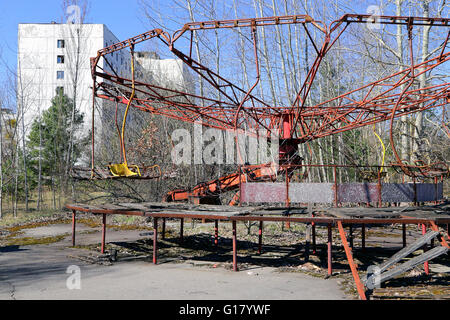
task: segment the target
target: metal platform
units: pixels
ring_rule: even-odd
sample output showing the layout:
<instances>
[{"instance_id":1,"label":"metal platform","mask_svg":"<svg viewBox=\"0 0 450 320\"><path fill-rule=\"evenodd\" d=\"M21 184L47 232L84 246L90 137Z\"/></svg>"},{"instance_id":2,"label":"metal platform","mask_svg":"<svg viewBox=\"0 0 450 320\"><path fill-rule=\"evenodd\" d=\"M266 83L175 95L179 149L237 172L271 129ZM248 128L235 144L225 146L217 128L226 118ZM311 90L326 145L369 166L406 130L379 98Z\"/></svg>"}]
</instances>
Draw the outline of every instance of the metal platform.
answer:
<instances>
[{"instance_id":1,"label":"metal platform","mask_svg":"<svg viewBox=\"0 0 450 320\"><path fill-rule=\"evenodd\" d=\"M365 228L369 225L384 225L401 224L403 228L403 247L406 247L406 224L420 224L425 235L426 228L430 228L434 231L433 235L439 233L438 225L446 225L448 239L448 225L450 221L450 208L449 203L431 206L411 207L367 208L363 207L353 208L342 208L324 207L320 208L302 207L239 206L235 207L222 205L198 205L182 203L145 202L141 203L125 203L98 205L80 204L69 204L64 207L72 211L72 244L75 245L76 218L77 211L97 215L103 215L101 252L104 254L106 230L106 216L111 215L129 215L153 218L153 229L158 231L158 221L162 219L162 237L165 238L165 227L166 219L180 219L180 240L183 241L183 231L184 219L200 219L204 221L214 221L214 228L215 232L214 243L218 245L218 225L219 221L232 223L233 235L233 270L238 272L237 261L237 238L236 225L238 221L259 221L258 250L260 254L262 249L263 222L274 221L289 223L304 223L309 225L305 255L309 256L309 241L314 253L316 249L316 227L325 226L328 230L328 276L332 276L332 230L337 226L349 265L361 299L366 300L366 283L359 278L356 265L353 260L352 248L353 244L353 228L361 227L362 248L365 248ZM158 232L153 232L153 263L157 264ZM432 259L435 255L431 253L417 263ZM448 249L448 245L444 238L439 236L442 246ZM349 226L349 244L343 226ZM439 255L448 251L444 249L439 249ZM392 276L390 271L388 277L383 274L386 279ZM428 262L423 262L426 270Z\"/></svg>"}]
</instances>

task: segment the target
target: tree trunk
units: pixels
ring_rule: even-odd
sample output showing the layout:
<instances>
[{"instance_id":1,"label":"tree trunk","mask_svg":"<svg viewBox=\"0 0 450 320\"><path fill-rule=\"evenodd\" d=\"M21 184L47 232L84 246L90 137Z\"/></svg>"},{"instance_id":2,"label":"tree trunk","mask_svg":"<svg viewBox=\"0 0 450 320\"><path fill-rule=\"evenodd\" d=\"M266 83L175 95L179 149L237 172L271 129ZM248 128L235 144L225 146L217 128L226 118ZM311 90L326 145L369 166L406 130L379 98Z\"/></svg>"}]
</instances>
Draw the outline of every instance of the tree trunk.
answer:
<instances>
[{"instance_id":1,"label":"tree trunk","mask_svg":"<svg viewBox=\"0 0 450 320\"><path fill-rule=\"evenodd\" d=\"M0 106L0 219L2 218L3 214L3 114L1 108L1 103Z\"/></svg>"},{"instance_id":2,"label":"tree trunk","mask_svg":"<svg viewBox=\"0 0 450 320\"><path fill-rule=\"evenodd\" d=\"M280 26L276 24L276 29L278 41L278 48L280 52L281 61L283 77L285 89L284 91L286 96L289 101L290 105L291 104L293 103L292 98L291 91L289 87L286 64L285 58L285 54L283 48L283 40L280 31ZM272 8L274 16L278 16L278 12L276 7L275 0L272 0Z\"/></svg>"},{"instance_id":3,"label":"tree trunk","mask_svg":"<svg viewBox=\"0 0 450 320\"><path fill-rule=\"evenodd\" d=\"M423 130L423 113L419 112L416 117L413 134L412 156L414 161L420 159L420 155L422 150L420 150L420 142L421 134ZM429 50L429 40L430 26L423 26L422 43L422 54L421 61L424 62L427 58ZM423 17L428 18L429 16L429 0L422 0L421 4L423 11ZM419 76L419 87L424 88L427 84L426 73L424 73Z\"/></svg>"},{"instance_id":4,"label":"tree trunk","mask_svg":"<svg viewBox=\"0 0 450 320\"><path fill-rule=\"evenodd\" d=\"M272 76L272 70L268 55L268 50L265 31L265 28L262 28L261 30L263 46L263 56L265 63L267 72L267 76L269 84L272 100L272 102L273 106L277 106L277 102L273 79ZM264 15L263 13L262 0L254 0L255 11L258 16L258 10L256 6L258 3L260 17L263 17Z\"/></svg>"},{"instance_id":5,"label":"tree trunk","mask_svg":"<svg viewBox=\"0 0 450 320\"><path fill-rule=\"evenodd\" d=\"M18 65L19 71L18 80L17 78L18 84L18 88L17 88L20 93L20 111L21 115L22 133L22 137L23 159L23 167L24 179L25 201L25 209L27 213L29 211L28 196L28 192L27 169L26 153L25 131L24 112L25 106L24 95L25 91L23 86L23 82L20 62Z\"/></svg>"},{"instance_id":6,"label":"tree trunk","mask_svg":"<svg viewBox=\"0 0 450 320\"><path fill-rule=\"evenodd\" d=\"M38 171L38 191L37 206L37 210L40 211L41 209L42 189L42 157L41 153L42 145L42 140L41 119L41 115L40 108L38 105L38 111L39 131L39 150Z\"/></svg>"},{"instance_id":7,"label":"tree trunk","mask_svg":"<svg viewBox=\"0 0 450 320\"><path fill-rule=\"evenodd\" d=\"M409 161L409 142L408 137L409 133L408 126L408 119L406 115L401 117L400 122L401 123L400 128L400 136L401 146L400 151L402 159L403 160ZM403 70L403 65L404 61L403 54L403 38L402 25L397 25L396 28L397 56L399 61L399 71ZM401 17L402 13L402 6L403 0L395 0L396 10L396 15ZM401 86L400 90L403 90L404 86Z\"/></svg>"},{"instance_id":8,"label":"tree trunk","mask_svg":"<svg viewBox=\"0 0 450 320\"><path fill-rule=\"evenodd\" d=\"M198 37L196 32L195 31L193 37L194 37L193 41L195 46L197 58L198 62L201 62L200 52L199 45ZM187 8L189 12L190 21L195 22L194 12L193 11L191 3L191 0L187 0ZM200 95L200 96L204 96L204 92L203 81L202 77L199 75ZM204 107L204 101L202 100L201 99L202 107Z\"/></svg>"}]
</instances>

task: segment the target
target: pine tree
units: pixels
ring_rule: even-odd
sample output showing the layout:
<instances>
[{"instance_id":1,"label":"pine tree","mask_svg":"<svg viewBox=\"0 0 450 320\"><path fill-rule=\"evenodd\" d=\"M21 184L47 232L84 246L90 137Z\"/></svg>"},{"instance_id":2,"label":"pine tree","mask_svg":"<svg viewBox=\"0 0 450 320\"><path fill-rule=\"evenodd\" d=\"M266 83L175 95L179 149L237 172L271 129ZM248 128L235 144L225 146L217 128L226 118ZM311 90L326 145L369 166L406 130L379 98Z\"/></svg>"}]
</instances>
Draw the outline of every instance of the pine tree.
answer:
<instances>
[{"instance_id":1,"label":"pine tree","mask_svg":"<svg viewBox=\"0 0 450 320\"><path fill-rule=\"evenodd\" d=\"M31 164L35 172L38 170L39 156L41 161L41 175L49 177L59 177L60 184L67 180L67 168L70 168L80 156L84 138L80 137L74 144L73 149L73 158L68 157L67 153L70 149L68 148L71 136L70 132L71 128L78 129L83 122L83 115L77 109L74 116L72 113L73 105L72 99L60 92L53 98L51 107L44 111L41 118L34 121L28 139L28 149ZM70 159L71 163L67 164L67 159Z\"/></svg>"}]
</instances>

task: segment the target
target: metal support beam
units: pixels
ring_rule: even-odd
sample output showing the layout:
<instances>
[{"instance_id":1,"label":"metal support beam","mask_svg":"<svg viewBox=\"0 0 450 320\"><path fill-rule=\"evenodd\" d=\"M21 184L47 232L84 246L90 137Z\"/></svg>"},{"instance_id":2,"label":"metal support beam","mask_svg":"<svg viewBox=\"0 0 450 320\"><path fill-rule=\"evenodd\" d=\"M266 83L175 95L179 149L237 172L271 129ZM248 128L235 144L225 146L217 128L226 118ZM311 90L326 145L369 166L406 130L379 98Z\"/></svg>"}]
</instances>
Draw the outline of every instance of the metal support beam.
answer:
<instances>
[{"instance_id":1,"label":"metal support beam","mask_svg":"<svg viewBox=\"0 0 450 320\"><path fill-rule=\"evenodd\" d=\"M234 271L238 271L237 262L237 235L236 222L234 219L232 222L232 230L233 230L232 234L233 252L233 269Z\"/></svg>"},{"instance_id":2,"label":"metal support beam","mask_svg":"<svg viewBox=\"0 0 450 320\"><path fill-rule=\"evenodd\" d=\"M429 266L428 261L425 261L424 264L424 270L427 275L429 274ZM422 235L425 235L426 233L426 225L424 224L422 224ZM423 247L424 253L427 251L427 244L425 243Z\"/></svg>"},{"instance_id":3,"label":"metal support beam","mask_svg":"<svg viewBox=\"0 0 450 320\"><path fill-rule=\"evenodd\" d=\"M338 221L337 223L342 242L342 243L344 247L348 262L352 272L353 278L354 278L357 289L359 295L362 300L367 300L365 293L364 285L362 283L358 274L356 265L355 265L352 254L352 251L348 244L343 226L341 221Z\"/></svg>"},{"instance_id":4,"label":"metal support beam","mask_svg":"<svg viewBox=\"0 0 450 320\"><path fill-rule=\"evenodd\" d=\"M258 238L258 254L261 254L262 252L262 241L263 225L263 221L260 221L259 225Z\"/></svg>"},{"instance_id":5,"label":"metal support beam","mask_svg":"<svg viewBox=\"0 0 450 320\"><path fill-rule=\"evenodd\" d=\"M312 229L312 248L313 254L316 254L316 227L314 222L311 223ZM313 213L312 216L313 217L314 217Z\"/></svg>"},{"instance_id":6,"label":"metal support beam","mask_svg":"<svg viewBox=\"0 0 450 320\"><path fill-rule=\"evenodd\" d=\"M218 220L215 220L214 235L214 243L217 247L218 243Z\"/></svg>"},{"instance_id":7,"label":"metal support beam","mask_svg":"<svg viewBox=\"0 0 450 320\"><path fill-rule=\"evenodd\" d=\"M415 241L408 246L402 249L394 255L389 259L378 266L379 268L379 273L383 272L396 263L413 252L420 248L423 244L427 242L431 239L435 237L440 233L436 231L431 231L426 234Z\"/></svg>"},{"instance_id":8,"label":"metal support beam","mask_svg":"<svg viewBox=\"0 0 450 320\"><path fill-rule=\"evenodd\" d=\"M444 236L443 236L439 233L437 236L438 239L441 245L445 247L450 249L450 247L446 240L445 240ZM430 221L430 226L433 231L439 232L439 228L438 227L435 223L436 222ZM448 224L447 225L448 227ZM447 230L448 232L448 229Z\"/></svg>"},{"instance_id":9,"label":"metal support beam","mask_svg":"<svg viewBox=\"0 0 450 320\"><path fill-rule=\"evenodd\" d=\"M311 226L309 223L306 227L305 244L305 262L308 262L309 260L310 250L311 232Z\"/></svg>"},{"instance_id":10,"label":"metal support beam","mask_svg":"<svg viewBox=\"0 0 450 320\"><path fill-rule=\"evenodd\" d=\"M183 242L184 238L184 218L181 218L180 221L180 242Z\"/></svg>"},{"instance_id":11,"label":"metal support beam","mask_svg":"<svg viewBox=\"0 0 450 320\"><path fill-rule=\"evenodd\" d=\"M406 247L407 243L406 236L406 224L402 224L402 234L403 248Z\"/></svg>"},{"instance_id":12,"label":"metal support beam","mask_svg":"<svg viewBox=\"0 0 450 320\"><path fill-rule=\"evenodd\" d=\"M331 276L332 274L332 225L330 224L329 223L327 227L328 229L328 245L327 243L328 249L327 251L328 255L328 276Z\"/></svg>"},{"instance_id":13,"label":"metal support beam","mask_svg":"<svg viewBox=\"0 0 450 320\"><path fill-rule=\"evenodd\" d=\"M72 246L75 246L75 240L76 224L76 211L74 210L72 210Z\"/></svg>"},{"instance_id":14,"label":"metal support beam","mask_svg":"<svg viewBox=\"0 0 450 320\"><path fill-rule=\"evenodd\" d=\"M157 264L157 246L158 228L158 219L156 216L154 219L154 224L153 245L153 263L156 264Z\"/></svg>"},{"instance_id":15,"label":"metal support beam","mask_svg":"<svg viewBox=\"0 0 450 320\"><path fill-rule=\"evenodd\" d=\"M378 285L403 273L415 267L415 266L433 259L439 256L448 252L448 248L441 246L432 249L420 255L415 257L400 265L394 268L379 275L372 275L367 278L366 285L373 288L376 285Z\"/></svg>"},{"instance_id":16,"label":"metal support beam","mask_svg":"<svg viewBox=\"0 0 450 320\"><path fill-rule=\"evenodd\" d=\"M101 248L101 252L103 255L105 250L105 246L106 228L106 214L103 214L102 217L102 239Z\"/></svg>"}]
</instances>

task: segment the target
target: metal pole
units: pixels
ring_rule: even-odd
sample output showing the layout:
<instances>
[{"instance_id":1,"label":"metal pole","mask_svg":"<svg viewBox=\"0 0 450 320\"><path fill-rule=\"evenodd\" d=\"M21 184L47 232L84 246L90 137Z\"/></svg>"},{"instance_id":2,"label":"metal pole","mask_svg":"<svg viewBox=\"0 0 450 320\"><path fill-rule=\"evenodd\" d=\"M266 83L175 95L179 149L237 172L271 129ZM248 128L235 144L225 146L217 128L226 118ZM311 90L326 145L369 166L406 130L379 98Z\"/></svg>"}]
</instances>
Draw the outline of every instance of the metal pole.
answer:
<instances>
[{"instance_id":1,"label":"metal pole","mask_svg":"<svg viewBox=\"0 0 450 320\"><path fill-rule=\"evenodd\" d=\"M263 221L260 221L258 235L259 239L258 240L258 253L261 254L262 252L262 239L263 225Z\"/></svg>"},{"instance_id":2,"label":"metal pole","mask_svg":"<svg viewBox=\"0 0 450 320\"><path fill-rule=\"evenodd\" d=\"M438 184L437 177L438 176L434 177L435 191L435 199L434 204L437 205L438 203Z\"/></svg>"},{"instance_id":3,"label":"metal pole","mask_svg":"<svg viewBox=\"0 0 450 320\"><path fill-rule=\"evenodd\" d=\"M91 178L95 177L94 176L95 158L95 120L94 122L95 116L95 106L96 88L95 83L96 85L96 79L94 76L93 81L93 89L92 108L92 112L91 117L92 115L91 124L92 125L91 132L91 144L92 142L91 151Z\"/></svg>"},{"instance_id":4,"label":"metal pole","mask_svg":"<svg viewBox=\"0 0 450 320\"><path fill-rule=\"evenodd\" d=\"M236 222L234 219L232 222L232 230L233 230L232 234L233 252L233 269L234 271L238 271L237 262L237 237L236 226Z\"/></svg>"},{"instance_id":5,"label":"metal pole","mask_svg":"<svg viewBox=\"0 0 450 320\"><path fill-rule=\"evenodd\" d=\"M286 182L286 207L290 207L289 192L289 182L288 169L286 166L286 174L285 178ZM288 230L290 229L290 222L288 221L286 221L285 225Z\"/></svg>"},{"instance_id":6,"label":"metal pole","mask_svg":"<svg viewBox=\"0 0 450 320\"><path fill-rule=\"evenodd\" d=\"M331 224L328 224L328 262L328 276L331 276L332 274L332 228Z\"/></svg>"},{"instance_id":7,"label":"metal pole","mask_svg":"<svg viewBox=\"0 0 450 320\"><path fill-rule=\"evenodd\" d=\"M158 227L158 218L156 217L154 217L154 226L153 248L153 263L156 264L157 264L157 245Z\"/></svg>"},{"instance_id":8,"label":"metal pole","mask_svg":"<svg viewBox=\"0 0 450 320\"><path fill-rule=\"evenodd\" d=\"M382 206L381 185L381 177L380 170L379 168L377 175L377 183L378 199L378 207L380 207Z\"/></svg>"},{"instance_id":9,"label":"metal pole","mask_svg":"<svg viewBox=\"0 0 450 320\"><path fill-rule=\"evenodd\" d=\"M74 209L72 212L72 246L75 246L75 239L76 223L76 212Z\"/></svg>"},{"instance_id":10,"label":"metal pole","mask_svg":"<svg viewBox=\"0 0 450 320\"><path fill-rule=\"evenodd\" d=\"M314 222L311 223L312 227L312 248L313 254L316 254L316 227ZM314 214L311 214L312 217L314 217Z\"/></svg>"},{"instance_id":11,"label":"metal pole","mask_svg":"<svg viewBox=\"0 0 450 320\"><path fill-rule=\"evenodd\" d=\"M183 239L184 227L184 218L181 218L180 221L180 242L183 242L184 238Z\"/></svg>"},{"instance_id":12,"label":"metal pole","mask_svg":"<svg viewBox=\"0 0 450 320\"><path fill-rule=\"evenodd\" d=\"M428 275L429 273L429 265L427 260L425 263L424 261L424 269L426 274ZM422 224L422 234L425 235L426 233L426 225L424 224ZM425 244L423 248L424 252L428 251L427 250L427 245Z\"/></svg>"},{"instance_id":13,"label":"metal pole","mask_svg":"<svg viewBox=\"0 0 450 320\"><path fill-rule=\"evenodd\" d=\"M305 244L305 262L308 262L309 260L309 253L311 233L311 229L310 225L307 225L306 229Z\"/></svg>"},{"instance_id":14,"label":"metal pole","mask_svg":"<svg viewBox=\"0 0 450 320\"><path fill-rule=\"evenodd\" d=\"M406 224L402 224L402 233L403 247L406 247L407 243L406 238Z\"/></svg>"},{"instance_id":15,"label":"metal pole","mask_svg":"<svg viewBox=\"0 0 450 320\"><path fill-rule=\"evenodd\" d=\"M334 197L335 207L338 207L338 196L337 183L337 179L336 166L333 166L334 185Z\"/></svg>"},{"instance_id":16,"label":"metal pole","mask_svg":"<svg viewBox=\"0 0 450 320\"><path fill-rule=\"evenodd\" d=\"M414 199L414 206L418 206L417 197L417 192L416 179L417 178L413 177L413 183Z\"/></svg>"},{"instance_id":17,"label":"metal pole","mask_svg":"<svg viewBox=\"0 0 450 320\"><path fill-rule=\"evenodd\" d=\"M241 165L239 165L239 206L242 206L242 183L241 178L242 174Z\"/></svg>"},{"instance_id":18,"label":"metal pole","mask_svg":"<svg viewBox=\"0 0 450 320\"><path fill-rule=\"evenodd\" d=\"M218 243L218 220L215 220L214 236L215 237L214 239L214 243L217 247Z\"/></svg>"},{"instance_id":19,"label":"metal pole","mask_svg":"<svg viewBox=\"0 0 450 320\"><path fill-rule=\"evenodd\" d=\"M102 236L101 253L103 254L105 250L105 244L106 228L106 214L103 214L102 217Z\"/></svg>"},{"instance_id":20,"label":"metal pole","mask_svg":"<svg viewBox=\"0 0 450 320\"><path fill-rule=\"evenodd\" d=\"M357 271L357 267L354 262L351 249L349 248L345 234L345 232L341 221L337 221L339 232L341 237L342 243L344 247L348 262L352 272L353 278L354 278L357 289L359 295L362 300L367 300L364 289L364 285L362 283L360 279Z\"/></svg>"}]
</instances>

